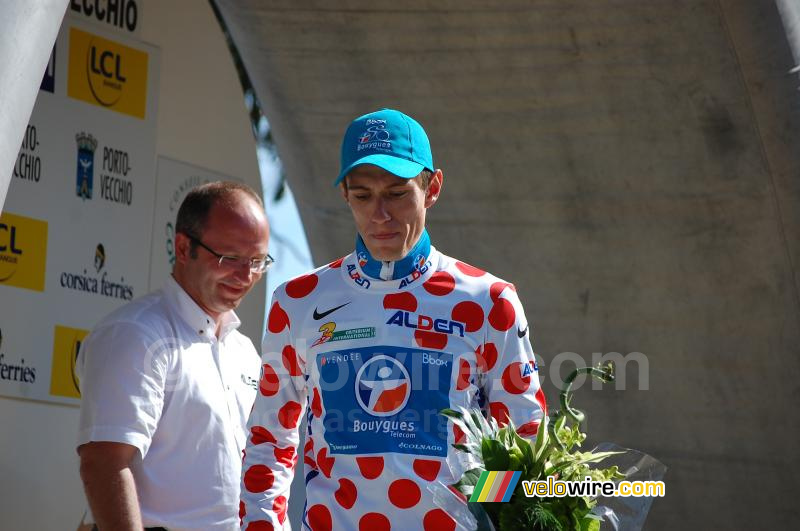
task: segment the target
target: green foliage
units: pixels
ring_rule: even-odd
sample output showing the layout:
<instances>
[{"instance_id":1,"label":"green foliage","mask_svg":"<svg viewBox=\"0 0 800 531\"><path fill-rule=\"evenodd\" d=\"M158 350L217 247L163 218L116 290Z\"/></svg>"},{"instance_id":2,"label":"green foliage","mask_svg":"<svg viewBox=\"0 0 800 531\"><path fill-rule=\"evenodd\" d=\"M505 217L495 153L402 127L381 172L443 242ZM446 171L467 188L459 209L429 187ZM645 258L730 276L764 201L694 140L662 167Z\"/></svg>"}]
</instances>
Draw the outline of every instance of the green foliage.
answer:
<instances>
[{"instance_id":1,"label":"green foliage","mask_svg":"<svg viewBox=\"0 0 800 531\"><path fill-rule=\"evenodd\" d=\"M540 481L551 477L567 481L582 481L588 476L597 482L624 478L615 466L598 469L595 464L618 452L582 452L578 450L587 437L579 428L585 414L569 406L572 398L569 392L571 384L578 372L586 372L604 381L613 381L613 366L577 369L568 379L561 396L562 411L556 413L552 419L545 416L542 420L535 441L530 441L519 436L513 424L500 428L494 419L487 419L477 410L443 410L442 414L451 419L465 434L464 443L453 446L459 450L472 454L482 463L482 467L469 470L454 487L469 498L483 470L498 471L521 471L521 479L509 503L486 502L481 504L498 531L528 529L546 531L599 531L600 525L599 518L590 512L597 502L589 496L552 498L526 497L523 488L523 480Z\"/></svg>"}]
</instances>

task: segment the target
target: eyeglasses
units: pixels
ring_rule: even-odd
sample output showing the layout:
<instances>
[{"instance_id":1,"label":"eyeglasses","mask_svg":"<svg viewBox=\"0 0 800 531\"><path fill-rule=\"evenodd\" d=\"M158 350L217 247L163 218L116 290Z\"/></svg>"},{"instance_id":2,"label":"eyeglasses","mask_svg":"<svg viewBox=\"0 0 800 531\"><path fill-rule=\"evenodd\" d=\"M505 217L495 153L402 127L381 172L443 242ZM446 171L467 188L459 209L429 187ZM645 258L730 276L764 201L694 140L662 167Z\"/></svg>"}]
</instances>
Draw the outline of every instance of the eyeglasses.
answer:
<instances>
[{"instance_id":1,"label":"eyeglasses","mask_svg":"<svg viewBox=\"0 0 800 531\"><path fill-rule=\"evenodd\" d=\"M219 259L218 263L221 267L225 267L231 269L238 269L246 265L252 273L263 273L276 261L268 254L262 258L244 258L240 257L223 255L213 250L197 238L191 235L187 235L191 241L197 244Z\"/></svg>"}]
</instances>

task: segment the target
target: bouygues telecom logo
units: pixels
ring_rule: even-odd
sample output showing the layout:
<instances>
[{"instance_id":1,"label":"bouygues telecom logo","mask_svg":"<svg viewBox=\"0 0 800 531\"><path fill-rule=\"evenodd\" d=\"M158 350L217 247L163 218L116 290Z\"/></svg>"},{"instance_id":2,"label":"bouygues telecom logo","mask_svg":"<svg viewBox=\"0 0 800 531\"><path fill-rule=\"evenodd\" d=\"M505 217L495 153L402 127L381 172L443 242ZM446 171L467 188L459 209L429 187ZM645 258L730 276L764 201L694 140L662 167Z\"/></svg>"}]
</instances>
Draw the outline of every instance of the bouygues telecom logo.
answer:
<instances>
[{"instance_id":1,"label":"bouygues telecom logo","mask_svg":"<svg viewBox=\"0 0 800 531\"><path fill-rule=\"evenodd\" d=\"M54 332L54 342L52 362L52 372L50 390L50 395L72 398L80 398L79 382L75 372L77 358L81 344L89 332L85 330L56 325Z\"/></svg>"},{"instance_id":2,"label":"bouygues telecom logo","mask_svg":"<svg viewBox=\"0 0 800 531\"><path fill-rule=\"evenodd\" d=\"M48 226L47 222L35 219L3 212L0 216L0 285L6 285L38 291L44 291L46 262Z\"/></svg>"},{"instance_id":3,"label":"bouygues telecom logo","mask_svg":"<svg viewBox=\"0 0 800 531\"><path fill-rule=\"evenodd\" d=\"M70 28L70 37L68 83L67 92L70 97L142 119L145 117L147 93L148 53L75 28Z\"/></svg>"}]
</instances>

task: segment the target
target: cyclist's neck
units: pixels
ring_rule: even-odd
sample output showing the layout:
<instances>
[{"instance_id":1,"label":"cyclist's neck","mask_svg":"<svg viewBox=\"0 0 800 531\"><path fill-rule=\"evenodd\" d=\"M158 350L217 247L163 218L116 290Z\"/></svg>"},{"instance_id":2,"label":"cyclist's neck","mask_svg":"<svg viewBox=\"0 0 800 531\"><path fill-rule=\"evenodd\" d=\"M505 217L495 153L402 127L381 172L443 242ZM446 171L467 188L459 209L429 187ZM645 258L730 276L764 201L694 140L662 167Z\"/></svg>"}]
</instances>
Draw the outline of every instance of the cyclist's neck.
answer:
<instances>
[{"instance_id":1,"label":"cyclist's neck","mask_svg":"<svg viewBox=\"0 0 800 531\"><path fill-rule=\"evenodd\" d=\"M370 278L384 280L394 280L406 277L414 270L425 264L431 251L430 239L426 229L424 229L417 242L403 258L395 261L383 261L375 259L368 250L359 234L356 239L356 255L361 270Z\"/></svg>"}]
</instances>

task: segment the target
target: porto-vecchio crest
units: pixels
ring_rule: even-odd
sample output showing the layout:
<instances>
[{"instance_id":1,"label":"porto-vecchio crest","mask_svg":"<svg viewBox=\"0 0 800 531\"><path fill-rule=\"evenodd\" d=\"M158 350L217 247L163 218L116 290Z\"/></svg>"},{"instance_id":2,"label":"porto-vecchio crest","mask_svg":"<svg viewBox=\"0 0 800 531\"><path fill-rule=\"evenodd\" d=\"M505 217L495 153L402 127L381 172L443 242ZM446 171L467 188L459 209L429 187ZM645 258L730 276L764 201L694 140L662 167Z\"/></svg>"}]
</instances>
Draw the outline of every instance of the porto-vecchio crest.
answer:
<instances>
[{"instance_id":1,"label":"porto-vecchio crest","mask_svg":"<svg viewBox=\"0 0 800 531\"><path fill-rule=\"evenodd\" d=\"M94 155L97 145L97 140L90 134L82 132L75 135L78 148L77 165L76 193L78 197L85 199L92 199L93 183Z\"/></svg>"}]
</instances>

